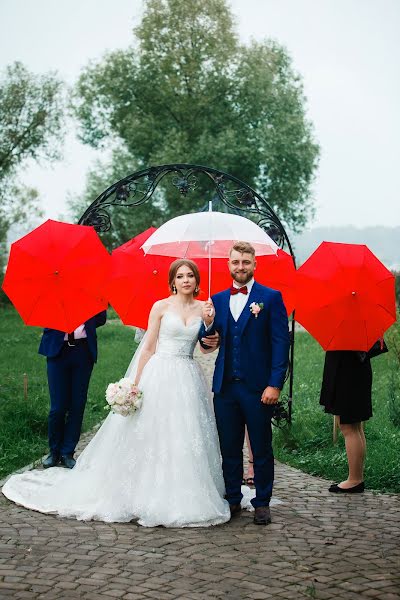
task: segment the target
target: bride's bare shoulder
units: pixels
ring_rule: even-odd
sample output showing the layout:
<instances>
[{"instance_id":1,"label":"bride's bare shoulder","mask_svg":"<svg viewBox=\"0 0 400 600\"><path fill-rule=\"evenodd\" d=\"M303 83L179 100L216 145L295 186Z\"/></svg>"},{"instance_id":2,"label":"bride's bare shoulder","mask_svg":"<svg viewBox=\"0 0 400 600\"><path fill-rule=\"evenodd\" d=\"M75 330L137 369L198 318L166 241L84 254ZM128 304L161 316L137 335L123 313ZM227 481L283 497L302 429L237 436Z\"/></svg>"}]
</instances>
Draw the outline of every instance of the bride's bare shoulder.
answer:
<instances>
[{"instance_id":1,"label":"bride's bare shoulder","mask_svg":"<svg viewBox=\"0 0 400 600\"><path fill-rule=\"evenodd\" d=\"M165 298L160 300L159 300L154 303L151 311L157 314L162 314L167 308L170 305L169 298Z\"/></svg>"}]
</instances>

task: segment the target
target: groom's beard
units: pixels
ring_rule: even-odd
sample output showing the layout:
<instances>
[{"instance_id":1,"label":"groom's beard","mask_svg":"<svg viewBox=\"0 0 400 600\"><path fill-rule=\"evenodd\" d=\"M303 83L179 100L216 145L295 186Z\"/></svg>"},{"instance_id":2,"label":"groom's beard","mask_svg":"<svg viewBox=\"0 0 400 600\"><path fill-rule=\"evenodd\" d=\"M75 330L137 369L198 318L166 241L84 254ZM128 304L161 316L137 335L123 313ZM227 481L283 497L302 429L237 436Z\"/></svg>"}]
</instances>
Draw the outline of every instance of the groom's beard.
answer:
<instances>
[{"instance_id":1,"label":"groom's beard","mask_svg":"<svg viewBox=\"0 0 400 600\"><path fill-rule=\"evenodd\" d=\"M235 273L231 271L231 276L233 280L241 286L246 285L254 276L254 270L252 271L240 272L240 271Z\"/></svg>"}]
</instances>

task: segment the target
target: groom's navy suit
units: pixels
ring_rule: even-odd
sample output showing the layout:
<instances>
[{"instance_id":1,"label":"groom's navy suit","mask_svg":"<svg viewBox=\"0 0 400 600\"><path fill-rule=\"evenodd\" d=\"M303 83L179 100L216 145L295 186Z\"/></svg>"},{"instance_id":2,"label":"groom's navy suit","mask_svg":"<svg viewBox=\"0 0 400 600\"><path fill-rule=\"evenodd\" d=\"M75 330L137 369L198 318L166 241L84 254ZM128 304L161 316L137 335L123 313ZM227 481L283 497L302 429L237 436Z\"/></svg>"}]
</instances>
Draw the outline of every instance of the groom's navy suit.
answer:
<instances>
[{"instance_id":1,"label":"groom's navy suit","mask_svg":"<svg viewBox=\"0 0 400 600\"><path fill-rule=\"evenodd\" d=\"M56 456L72 455L79 440L90 378L94 364L97 360L97 341L96 328L106 323L106 310L87 320L84 324L87 337L75 340L75 345L71 345L64 340L65 332L46 328L43 333L38 352L47 357L47 370L50 398L50 409L48 421L48 429L49 445L51 453Z\"/></svg>"},{"instance_id":2,"label":"groom's navy suit","mask_svg":"<svg viewBox=\"0 0 400 600\"><path fill-rule=\"evenodd\" d=\"M231 505L240 504L242 496L241 485L243 474L243 448L245 425L247 425L254 461L256 496L252 501L253 507L268 506L271 498L274 474L272 443L271 422L274 406L263 404L261 400L262 393L267 386L282 388L288 364L289 344L290 346L287 315L280 292L266 287L254 282L245 306L236 322L230 312L230 290L223 291L212 297L215 309L215 319L212 328L206 332L206 328L202 325L199 338L204 337L218 331L220 338L220 347L216 362L213 380L214 406L221 448L227 499ZM264 305L257 317L249 310L252 302Z\"/></svg>"}]
</instances>

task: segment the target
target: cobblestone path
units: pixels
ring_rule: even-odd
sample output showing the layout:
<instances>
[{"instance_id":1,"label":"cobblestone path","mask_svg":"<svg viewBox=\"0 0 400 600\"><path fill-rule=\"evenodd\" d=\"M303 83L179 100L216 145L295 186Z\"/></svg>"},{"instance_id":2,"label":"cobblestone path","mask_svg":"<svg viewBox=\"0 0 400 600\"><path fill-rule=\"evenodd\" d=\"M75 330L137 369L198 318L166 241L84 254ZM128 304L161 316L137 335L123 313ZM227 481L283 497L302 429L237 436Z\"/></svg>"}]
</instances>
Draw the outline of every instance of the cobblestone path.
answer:
<instances>
[{"instance_id":1,"label":"cobblestone path","mask_svg":"<svg viewBox=\"0 0 400 600\"><path fill-rule=\"evenodd\" d=\"M127 600L155 599L159 600L216 598L230 600L299 599L303 598L356 600L365 599L393 600L400 598L400 504L398 496L367 493L362 495L339 497L329 494L326 481L278 463L274 495L284 502L272 509L273 523L267 527L254 526L251 513L246 512L226 525L204 529L148 529L132 524L106 524L98 522L80 522L45 515L20 508L0 496L0 598L62 600L80 598L88 600L106 600L112 598ZM208 356L202 359L208 372L213 368ZM90 436L84 436L79 449L86 444Z\"/></svg>"}]
</instances>

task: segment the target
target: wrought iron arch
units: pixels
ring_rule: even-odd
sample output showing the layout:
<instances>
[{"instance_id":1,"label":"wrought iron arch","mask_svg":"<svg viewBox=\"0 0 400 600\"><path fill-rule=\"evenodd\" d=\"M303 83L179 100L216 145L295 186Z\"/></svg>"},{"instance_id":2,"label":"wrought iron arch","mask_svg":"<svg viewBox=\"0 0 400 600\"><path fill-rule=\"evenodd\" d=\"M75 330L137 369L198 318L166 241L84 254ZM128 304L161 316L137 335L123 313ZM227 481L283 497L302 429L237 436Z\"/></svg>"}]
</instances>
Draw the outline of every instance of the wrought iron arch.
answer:
<instances>
[{"instance_id":1,"label":"wrought iron arch","mask_svg":"<svg viewBox=\"0 0 400 600\"><path fill-rule=\"evenodd\" d=\"M265 199L252 188L237 178L220 170L206 166L182 163L154 166L136 172L118 181L102 192L85 211L79 220L79 224L92 225L99 233L109 231L112 226L112 219L109 211L110 207L133 208L149 202L160 183L174 186L181 195L189 200L191 193L198 187L200 177L204 179L215 208L221 211L232 212L252 219L272 237L279 247L287 250L295 261L293 250L287 233L281 221ZM289 391L281 396L282 400L276 411L273 421L277 427L292 420L293 380L294 372L293 365L295 333L294 312L291 327L290 363L287 376ZM189 205L187 212L191 212Z\"/></svg>"}]
</instances>

